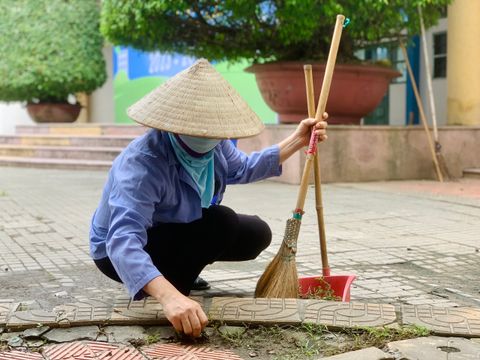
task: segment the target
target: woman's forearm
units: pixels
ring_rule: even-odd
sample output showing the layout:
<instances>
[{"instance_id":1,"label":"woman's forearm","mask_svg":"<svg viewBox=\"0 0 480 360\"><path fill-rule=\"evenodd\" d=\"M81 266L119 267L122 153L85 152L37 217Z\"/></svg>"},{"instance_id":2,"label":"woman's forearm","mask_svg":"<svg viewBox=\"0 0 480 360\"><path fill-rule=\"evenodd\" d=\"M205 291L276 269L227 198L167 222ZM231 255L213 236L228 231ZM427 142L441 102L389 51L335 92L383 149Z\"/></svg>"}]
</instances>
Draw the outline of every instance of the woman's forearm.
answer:
<instances>
[{"instance_id":1,"label":"woman's forearm","mask_svg":"<svg viewBox=\"0 0 480 360\"><path fill-rule=\"evenodd\" d=\"M294 134L293 134L282 140L279 144L278 142L279 150L279 160L280 164L284 162L286 160L292 155L299 150L304 146L304 141L300 138Z\"/></svg>"}]
</instances>

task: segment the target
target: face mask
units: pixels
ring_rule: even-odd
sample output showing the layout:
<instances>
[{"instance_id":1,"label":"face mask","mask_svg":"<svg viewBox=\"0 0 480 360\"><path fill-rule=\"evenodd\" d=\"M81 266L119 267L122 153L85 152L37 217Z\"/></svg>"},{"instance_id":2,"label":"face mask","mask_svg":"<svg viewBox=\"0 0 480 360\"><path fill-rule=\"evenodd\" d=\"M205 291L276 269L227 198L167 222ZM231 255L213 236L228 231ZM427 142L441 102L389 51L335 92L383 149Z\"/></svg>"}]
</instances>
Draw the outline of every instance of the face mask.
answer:
<instances>
[{"instance_id":1,"label":"face mask","mask_svg":"<svg viewBox=\"0 0 480 360\"><path fill-rule=\"evenodd\" d=\"M192 150L197 153L202 154L207 153L213 149L216 145L220 143L220 139L214 139L202 138L184 135L178 135L181 140Z\"/></svg>"}]
</instances>

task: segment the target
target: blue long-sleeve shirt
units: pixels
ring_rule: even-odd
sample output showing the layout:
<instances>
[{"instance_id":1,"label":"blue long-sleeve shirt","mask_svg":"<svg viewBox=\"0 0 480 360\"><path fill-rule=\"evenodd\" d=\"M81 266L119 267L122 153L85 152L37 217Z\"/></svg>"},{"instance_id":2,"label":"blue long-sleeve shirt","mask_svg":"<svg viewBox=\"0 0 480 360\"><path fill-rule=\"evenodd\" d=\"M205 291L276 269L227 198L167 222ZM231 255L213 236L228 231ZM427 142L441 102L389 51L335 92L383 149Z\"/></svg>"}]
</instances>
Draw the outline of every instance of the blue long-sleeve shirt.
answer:
<instances>
[{"instance_id":1,"label":"blue long-sleeve shirt","mask_svg":"<svg viewBox=\"0 0 480 360\"><path fill-rule=\"evenodd\" d=\"M96 260L109 257L115 269L131 295L137 299L143 297L143 286L161 274L152 262L148 253L143 249L147 243L147 230L157 223L189 223L202 217L200 197L197 188L191 177L178 162L166 133L153 129L131 142L114 161L107 180L100 203L93 216L90 231L90 255ZM279 163L279 149L276 145L254 153L249 156L235 148L230 141L221 141L214 150L216 191L215 198L217 204L221 202L226 185L252 182L281 174L281 167Z\"/></svg>"}]
</instances>

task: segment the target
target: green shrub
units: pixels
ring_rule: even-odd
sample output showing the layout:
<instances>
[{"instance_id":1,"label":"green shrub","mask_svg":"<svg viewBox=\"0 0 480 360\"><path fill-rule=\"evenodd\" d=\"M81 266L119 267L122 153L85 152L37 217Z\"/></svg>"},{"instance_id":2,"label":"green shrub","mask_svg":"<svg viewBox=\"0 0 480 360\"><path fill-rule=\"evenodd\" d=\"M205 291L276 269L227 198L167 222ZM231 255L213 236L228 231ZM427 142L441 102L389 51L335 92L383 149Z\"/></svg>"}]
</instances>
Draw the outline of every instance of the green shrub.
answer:
<instances>
[{"instance_id":1,"label":"green shrub","mask_svg":"<svg viewBox=\"0 0 480 360\"><path fill-rule=\"evenodd\" d=\"M80 92L89 93L102 85L106 79L105 63L102 53L103 40L99 30L99 6L97 0L0 0L0 101L38 101L65 102L69 94Z\"/></svg>"},{"instance_id":2,"label":"green shrub","mask_svg":"<svg viewBox=\"0 0 480 360\"><path fill-rule=\"evenodd\" d=\"M227 60L236 61L244 58L257 62L273 60L324 60L327 56L336 14L341 13L351 19L351 24L342 37L339 53L339 61L353 61L355 51L369 43L397 36L406 29L410 35L417 33L419 28L417 9L417 4L424 8L425 23L428 27L437 21L443 8L450 0L264 0L103 0L101 30L113 44L128 45L144 50L158 50L166 52L178 52L199 57L205 57L211 60Z\"/></svg>"}]
</instances>

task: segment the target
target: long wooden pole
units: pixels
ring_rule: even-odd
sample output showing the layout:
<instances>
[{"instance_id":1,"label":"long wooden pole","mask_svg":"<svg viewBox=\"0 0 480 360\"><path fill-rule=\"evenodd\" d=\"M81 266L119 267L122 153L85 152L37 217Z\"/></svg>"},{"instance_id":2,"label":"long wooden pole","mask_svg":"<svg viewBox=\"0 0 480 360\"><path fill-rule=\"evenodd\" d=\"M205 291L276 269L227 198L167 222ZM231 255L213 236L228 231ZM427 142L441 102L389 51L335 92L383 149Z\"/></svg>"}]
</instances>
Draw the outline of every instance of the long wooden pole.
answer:
<instances>
[{"instance_id":1,"label":"long wooden pole","mask_svg":"<svg viewBox=\"0 0 480 360\"><path fill-rule=\"evenodd\" d=\"M330 276L330 269L328 259L325 228L321 184L321 178L320 157L318 147L313 159L314 165L315 195L317 218L317 222L319 233L320 250L322 263L322 272L323 276ZM304 65L308 111L308 116L312 118L315 116L315 108L314 87L312 69L312 65Z\"/></svg>"},{"instance_id":2,"label":"long wooden pole","mask_svg":"<svg viewBox=\"0 0 480 360\"><path fill-rule=\"evenodd\" d=\"M325 111L331 84L334 69L345 17L342 15L337 15L332 41L326 66L321 90L317 110L315 116L316 123L321 120ZM317 141L314 131L312 131L312 135L310 141L300 185L295 211L293 212L302 214L303 212L310 174L313 158L316 153Z\"/></svg>"},{"instance_id":3,"label":"long wooden pole","mask_svg":"<svg viewBox=\"0 0 480 360\"><path fill-rule=\"evenodd\" d=\"M430 132L427 122L422 102L419 93L417 86L410 63L406 49L402 41L400 41L400 47L404 56L407 69L409 75L411 80L412 86L416 100L419 110L420 118L426 133L428 144L431 154L438 180L443 183L443 176L440 169L437 157L435 151Z\"/></svg>"}]
</instances>

